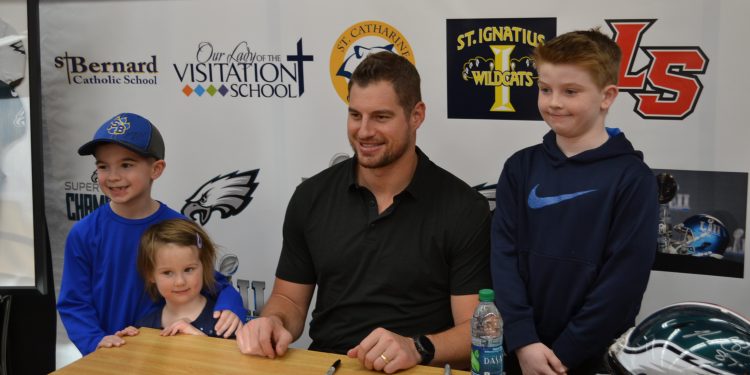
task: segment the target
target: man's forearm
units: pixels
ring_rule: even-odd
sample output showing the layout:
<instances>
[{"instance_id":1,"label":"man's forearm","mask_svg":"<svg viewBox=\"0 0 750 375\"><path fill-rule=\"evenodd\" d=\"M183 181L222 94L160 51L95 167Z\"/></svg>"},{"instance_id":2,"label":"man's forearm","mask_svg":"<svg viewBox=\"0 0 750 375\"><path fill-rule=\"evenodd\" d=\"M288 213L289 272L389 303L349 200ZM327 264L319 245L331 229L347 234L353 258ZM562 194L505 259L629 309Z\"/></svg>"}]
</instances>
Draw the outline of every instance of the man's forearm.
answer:
<instances>
[{"instance_id":1,"label":"man's forearm","mask_svg":"<svg viewBox=\"0 0 750 375\"><path fill-rule=\"evenodd\" d=\"M435 334L427 335L435 347L435 356L431 364L441 366L447 363L456 368L467 368L469 364L469 360L471 347L470 328L470 319L445 331Z\"/></svg>"},{"instance_id":2,"label":"man's forearm","mask_svg":"<svg viewBox=\"0 0 750 375\"><path fill-rule=\"evenodd\" d=\"M270 317L274 316L280 319L285 329L290 332L295 342L300 337L304 329L304 324L306 319L307 311L296 305L292 300L285 296L280 294L272 294L269 298L261 313L261 317Z\"/></svg>"}]
</instances>

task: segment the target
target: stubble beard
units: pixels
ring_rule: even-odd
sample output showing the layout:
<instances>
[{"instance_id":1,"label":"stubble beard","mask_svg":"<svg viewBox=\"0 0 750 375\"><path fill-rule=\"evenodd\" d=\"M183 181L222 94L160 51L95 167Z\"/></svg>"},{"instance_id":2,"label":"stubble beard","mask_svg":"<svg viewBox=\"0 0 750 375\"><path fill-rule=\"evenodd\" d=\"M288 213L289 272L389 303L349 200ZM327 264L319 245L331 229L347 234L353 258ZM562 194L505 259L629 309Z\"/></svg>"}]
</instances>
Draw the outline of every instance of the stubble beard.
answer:
<instances>
[{"instance_id":1,"label":"stubble beard","mask_svg":"<svg viewBox=\"0 0 750 375\"><path fill-rule=\"evenodd\" d=\"M376 169L385 167L392 164L403 156L407 151L409 146L407 141L402 146L394 150L390 150L386 149L380 156L376 156L372 158L363 159L360 155L357 155L357 161L359 166L369 169ZM352 144L352 148L355 154L357 154L356 148Z\"/></svg>"}]
</instances>

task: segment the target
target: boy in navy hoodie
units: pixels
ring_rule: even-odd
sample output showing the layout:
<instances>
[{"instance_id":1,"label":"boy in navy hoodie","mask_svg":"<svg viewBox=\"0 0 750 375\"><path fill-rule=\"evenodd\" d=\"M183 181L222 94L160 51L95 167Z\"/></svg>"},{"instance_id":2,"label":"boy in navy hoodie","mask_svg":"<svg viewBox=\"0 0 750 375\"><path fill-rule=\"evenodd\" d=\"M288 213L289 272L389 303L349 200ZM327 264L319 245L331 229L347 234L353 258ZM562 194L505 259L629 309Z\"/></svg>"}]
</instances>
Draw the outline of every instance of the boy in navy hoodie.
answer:
<instances>
[{"instance_id":1,"label":"boy in navy hoodie","mask_svg":"<svg viewBox=\"0 0 750 375\"><path fill-rule=\"evenodd\" d=\"M498 307L504 320L504 337L508 357L506 367L509 374L591 374L600 369L607 346L634 323L648 280L655 253L657 229L657 187L653 173L619 129L604 127L605 118L618 93L617 82L621 53L617 44L596 29L566 33L537 48L534 55L539 78L538 109L551 129L540 144L518 151L505 162L496 190L497 207L493 218L491 266Z\"/></svg>"}]
</instances>

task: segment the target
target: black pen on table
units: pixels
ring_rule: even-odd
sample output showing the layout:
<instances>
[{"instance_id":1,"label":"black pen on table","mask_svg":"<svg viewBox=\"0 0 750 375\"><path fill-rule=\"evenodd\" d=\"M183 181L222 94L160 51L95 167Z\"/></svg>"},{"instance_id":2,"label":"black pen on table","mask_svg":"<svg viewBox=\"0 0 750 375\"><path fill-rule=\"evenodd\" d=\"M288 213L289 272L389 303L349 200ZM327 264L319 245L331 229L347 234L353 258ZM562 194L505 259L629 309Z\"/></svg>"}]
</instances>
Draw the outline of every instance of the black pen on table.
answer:
<instances>
[{"instance_id":1,"label":"black pen on table","mask_svg":"<svg viewBox=\"0 0 750 375\"><path fill-rule=\"evenodd\" d=\"M328 370L327 369L326 375L333 375L339 366L341 362L340 359L337 359L331 366Z\"/></svg>"}]
</instances>

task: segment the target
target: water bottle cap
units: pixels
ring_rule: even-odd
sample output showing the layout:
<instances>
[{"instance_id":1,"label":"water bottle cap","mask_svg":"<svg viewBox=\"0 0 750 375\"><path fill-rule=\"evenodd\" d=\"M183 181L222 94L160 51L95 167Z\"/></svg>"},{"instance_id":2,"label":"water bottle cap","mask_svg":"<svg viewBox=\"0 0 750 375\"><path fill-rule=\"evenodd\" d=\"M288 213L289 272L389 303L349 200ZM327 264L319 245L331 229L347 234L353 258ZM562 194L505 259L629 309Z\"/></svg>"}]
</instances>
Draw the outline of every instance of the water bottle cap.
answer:
<instances>
[{"instance_id":1,"label":"water bottle cap","mask_svg":"<svg viewBox=\"0 0 750 375\"><path fill-rule=\"evenodd\" d=\"M482 302L493 302L495 299L495 294L493 290L491 289L481 289L479 292L479 301Z\"/></svg>"}]
</instances>

